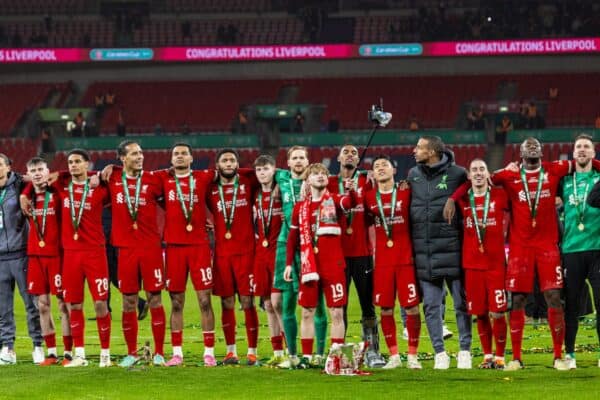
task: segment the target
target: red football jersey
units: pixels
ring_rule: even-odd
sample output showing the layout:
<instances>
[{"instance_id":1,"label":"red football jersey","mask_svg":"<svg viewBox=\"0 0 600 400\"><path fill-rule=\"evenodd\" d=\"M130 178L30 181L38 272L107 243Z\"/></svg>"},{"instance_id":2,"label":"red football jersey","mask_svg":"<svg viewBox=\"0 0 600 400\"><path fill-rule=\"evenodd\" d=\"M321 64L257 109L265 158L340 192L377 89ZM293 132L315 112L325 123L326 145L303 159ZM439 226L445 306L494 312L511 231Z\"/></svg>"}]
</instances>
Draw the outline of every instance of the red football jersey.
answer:
<instances>
[{"instance_id":1,"label":"red football jersey","mask_svg":"<svg viewBox=\"0 0 600 400\"><path fill-rule=\"evenodd\" d=\"M71 217L69 193L69 182L71 182L71 177L60 179L52 185L55 190L56 190L62 204L60 215L61 219L60 226L62 247L66 250L88 250L92 246L104 247L106 242L102 222L102 217L103 209L110 201L109 191L106 185L102 184L93 189L89 189L84 205L83 211L77 232L78 236L78 240L73 239L75 232ZM84 188L84 184L76 183L73 186L73 197L75 216L79 215Z\"/></svg>"},{"instance_id":2,"label":"red football jersey","mask_svg":"<svg viewBox=\"0 0 600 400\"><path fill-rule=\"evenodd\" d=\"M468 194L458 201L463 217L463 241L462 252L463 268L468 269L475 269L486 270L492 267L505 267L504 234L504 215L508 208L508 201L505 191L501 188L497 187L493 187L490 191L487 219L483 242L484 252L482 253L479 248L479 243L472 211ZM485 200L485 195L479 195L474 197L477 221L481 223L483 216Z\"/></svg>"},{"instance_id":3,"label":"red football jersey","mask_svg":"<svg viewBox=\"0 0 600 400\"><path fill-rule=\"evenodd\" d=\"M530 210L520 173L503 170L493 175L492 180L495 185L503 186L511 205L510 235L509 240L510 245L523 246L535 246L539 247L556 246L558 242L558 229L555 199L557 191L561 178L570 172L571 162L564 160L553 162L543 162L542 167L544 171L543 180L534 228ZM526 176L531 202L534 203L540 170L526 172Z\"/></svg>"},{"instance_id":4,"label":"red football jersey","mask_svg":"<svg viewBox=\"0 0 600 400\"><path fill-rule=\"evenodd\" d=\"M46 256L58 256L60 249L60 224L59 226L61 203L58 194L54 189L50 188L48 192L34 193L32 201L33 212L33 216L28 218L30 227L28 239L27 250L27 255ZM49 193L48 203L46 212L45 227L43 227L43 212L46 193ZM44 247L40 247L40 242L42 239L39 235L33 220L37 220L39 230L42 231Z\"/></svg>"},{"instance_id":5,"label":"red football jersey","mask_svg":"<svg viewBox=\"0 0 600 400\"><path fill-rule=\"evenodd\" d=\"M382 220L376 196L377 189L369 190L365 195L365 204L367 212L371 214L374 218L375 234L375 265L399 265L414 264L413 253L410 229L410 204L411 194L410 189L396 190L396 200L394 212L394 218L391 222L393 246L389 248L387 244L388 238ZM388 193L381 193L381 202L384 213L388 221L391 215L392 191Z\"/></svg>"},{"instance_id":6,"label":"red football jersey","mask_svg":"<svg viewBox=\"0 0 600 400\"><path fill-rule=\"evenodd\" d=\"M134 221L131 216L126 203L127 199L124 191L122 179L122 169L115 168L109 180L108 185L110 191L112 219L111 240L114 247L135 247L160 246L160 236L157 223L157 212L158 200L162 193L161 180L151 172L143 171L141 179L138 210L136 221L137 229L134 228ZM132 206L135 201L135 197L137 178L126 177L127 187Z\"/></svg>"},{"instance_id":7,"label":"red football jersey","mask_svg":"<svg viewBox=\"0 0 600 400\"><path fill-rule=\"evenodd\" d=\"M161 180L162 188L165 198L165 225L163 235L164 239L167 244L205 244L209 242L208 234L205 227L207 215L206 210L206 194L209 186L214 179L215 175L215 170L201 170L192 172L194 181L194 193L193 198L194 204L191 219L192 232L186 229L188 224L178 195L175 177L165 170L161 171L155 171L154 174ZM181 191L183 196L185 209L189 211L190 199L190 184L189 175L182 177L178 177Z\"/></svg>"},{"instance_id":8,"label":"red football jersey","mask_svg":"<svg viewBox=\"0 0 600 400\"><path fill-rule=\"evenodd\" d=\"M364 196L367 191L373 189L365 174L360 173L358 177L358 183L356 191L356 199L358 204L353 208L351 213L344 213L340 219L340 225L342 228L342 244L345 257L361 257L371 255L368 236L368 222L364 207ZM332 193L339 193L344 191L343 181L340 189L340 176L331 176L329 179L328 190ZM351 223L348 227L348 216L351 215ZM351 232L347 231L350 226Z\"/></svg>"},{"instance_id":9,"label":"red football jersey","mask_svg":"<svg viewBox=\"0 0 600 400\"><path fill-rule=\"evenodd\" d=\"M297 249L300 247L300 220L299 222L300 209L304 201L300 201L295 204L292 214L291 222L290 239L288 240L286 256L286 265L291 265L292 261ZM335 260L337 256L344 257L341 242L341 235L320 235L316 244L320 251L323 251L322 255ZM340 218L344 211L350 209L352 204L352 200L350 196L343 196L332 193L331 196L335 204L337 220L339 225ZM323 199L319 201L311 201L309 210L310 216L310 225L311 235L314 243L315 234L316 230L317 214L320 210L320 206ZM327 267L327 264L321 267Z\"/></svg>"},{"instance_id":10,"label":"red football jersey","mask_svg":"<svg viewBox=\"0 0 600 400\"><path fill-rule=\"evenodd\" d=\"M214 217L215 235L215 252L220 256L253 253L255 240L254 234L253 215L252 211L253 205L254 194L258 187L258 182L254 175L238 175L239 182L236 201L232 224L228 232L224 215L231 216L234 193L234 183L223 184L222 188L225 206L224 208L220 199L219 186L216 182L211 184L207 193L207 204ZM230 235L230 239L225 237Z\"/></svg>"},{"instance_id":11,"label":"red football jersey","mask_svg":"<svg viewBox=\"0 0 600 400\"><path fill-rule=\"evenodd\" d=\"M254 205L254 212L257 230L257 248L263 247L262 243L265 239L263 224L263 219L265 223L268 223L269 207L271 199L271 192L266 192L261 190L262 196L262 204L259 204L259 197L257 193ZM266 238L269 243L269 247L275 248L277 241L283 222L283 216L281 199L277 197L273 201L271 213L271 218L269 226L268 236ZM259 210L259 206L261 209L263 218L260 217Z\"/></svg>"}]
</instances>

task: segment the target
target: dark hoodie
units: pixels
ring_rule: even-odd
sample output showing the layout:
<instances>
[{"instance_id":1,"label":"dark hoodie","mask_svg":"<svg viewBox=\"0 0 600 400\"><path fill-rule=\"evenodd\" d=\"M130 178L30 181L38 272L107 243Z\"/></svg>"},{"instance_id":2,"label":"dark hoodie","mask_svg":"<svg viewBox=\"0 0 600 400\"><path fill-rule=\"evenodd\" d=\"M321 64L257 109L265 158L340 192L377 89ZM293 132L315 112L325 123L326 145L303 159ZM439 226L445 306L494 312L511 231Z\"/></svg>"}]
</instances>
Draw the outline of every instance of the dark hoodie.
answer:
<instances>
[{"instance_id":1,"label":"dark hoodie","mask_svg":"<svg viewBox=\"0 0 600 400\"><path fill-rule=\"evenodd\" d=\"M412 238L417 276L420 280L430 281L441 278L457 278L461 276L461 235L459 218L455 217L450 226L443 218L443 208L448 198L467 178L465 169L455 165L453 153L449 150L445 150L439 163L432 166L419 164L411 169L408 174L408 178L411 188L411 204L410 211L412 231Z\"/></svg>"},{"instance_id":2,"label":"dark hoodie","mask_svg":"<svg viewBox=\"0 0 600 400\"><path fill-rule=\"evenodd\" d=\"M23 185L22 178L14 172L10 172L6 185L7 192L5 196L4 200L0 206L2 219L1 223L2 227L0 230L0 260L9 260L26 256L26 249L28 234L28 223L26 218L20 210L19 197Z\"/></svg>"}]
</instances>

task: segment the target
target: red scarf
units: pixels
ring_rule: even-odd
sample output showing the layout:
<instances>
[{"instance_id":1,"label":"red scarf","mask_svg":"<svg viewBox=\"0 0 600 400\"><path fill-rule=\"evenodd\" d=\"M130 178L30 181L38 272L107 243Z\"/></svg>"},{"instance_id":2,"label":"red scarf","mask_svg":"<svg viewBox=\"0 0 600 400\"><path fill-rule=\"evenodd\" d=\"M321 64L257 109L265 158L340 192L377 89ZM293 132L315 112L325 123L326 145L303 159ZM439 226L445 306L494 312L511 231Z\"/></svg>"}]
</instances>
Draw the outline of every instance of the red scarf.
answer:
<instances>
[{"instance_id":1,"label":"red scarf","mask_svg":"<svg viewBox=\"0 0 600 400\"><path fill-rule=\"evenodd\" d=\"M313 247L314 243L311 222L310 206L312 201L310 197L301 202L299 210L299 223L301 270L301 282L305 283L319 280ZM316 237L324 235L332 235L339 236L341 233L341 229L338 223L335 202L329 192L325 189L318 211L319 225L315 234Z\"/></svg>"}]
</instances>

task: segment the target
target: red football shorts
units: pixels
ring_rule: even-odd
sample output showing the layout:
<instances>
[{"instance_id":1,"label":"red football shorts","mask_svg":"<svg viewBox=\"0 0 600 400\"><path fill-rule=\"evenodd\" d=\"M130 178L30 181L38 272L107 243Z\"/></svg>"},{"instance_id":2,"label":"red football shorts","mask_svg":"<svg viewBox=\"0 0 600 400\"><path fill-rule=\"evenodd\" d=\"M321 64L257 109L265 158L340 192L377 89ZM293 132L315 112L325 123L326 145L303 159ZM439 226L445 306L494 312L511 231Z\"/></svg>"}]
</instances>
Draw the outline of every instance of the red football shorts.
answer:
<instances>
[{"instance_id":1,"label":"red football shorts","mask_svg":"<svg viewBox=\"0 0 600 400\"><path fill-rule=\"evenodd\" d=\"M201 245L168 245L166 249L166 288L171 292L185 292L188 274L189 273L195 291L212 289L213 285L213 275L210 248L208 244Z\"/></svg>"},{"instance_id":2,"label":"red football shorts","mask_svg":"<svg viewBox=\"0 0 600 400\"><path fill-rule=\"evenodd\" d=\"M63 293L64 301L68 303L82 303L84 299L84 280L87 280L90 292L94 301L106 300L108 296L109 284L109 279L108 266L106 256L106 252L104 247L97 247L89 250L64 250L63 258L62 275Z\"/></svg>"},{"instance_id":3,"label":"red football shorts","mask_svg":"<svg viewBox=\"0 0 600 400\"><path fill-rule=\"evenodd\" d=\"M242 296L253 296L252 287L253 261L254 255L252 252L247 254L238 254L226 256L222 256L216 255L213 271L214 275L214 294L221 297L229 297L238 294Z\"/></svg>"},{"instance_id":4,"label":"red football shorts","mask_svg":"<svg viewBox=\"0 0 600 400\"><path fill-rule=\"evenodd\" d=\"M281 291L273 287L274 274L275 266L276 246L272 246L272 248L263 249L265 248L257 249L254 262L253 283L253 287L254 295L264 297L269 297L271 293L276 293Z\"/></svg>"},{"instance_id":5,"label":"red football shorts","mask_svg":"<svg viewBox=\"0 0 600 400\"><path fill-rule=\"evenodd\" d=\"M373 304L383 308L394 308L396 297L397 296L402 307L409 308L418 305L420 300L416 282L415 270L414 265L410 264L400 265L380 264L375 266L373 280Z\"/></svg>"},{"instance_id":6,"label":"red football shorts","mask_svg":"<svg viewBox=\"0 0 600 400\"><path fill-rule=\"evenodd\" d=\"M560 255L557 247L554 245L545 248L541 248L514 246L510 247L508 265L506 277L506 290L519 293L532 293L534 288L534 281L537 271L537 276L540 289L542 292L553 289L561 289L563 286L563 276Z\"/></svg>"},{"instance_id":7,"label":"red football shorts","mask_svg":"<svg viewBox=\"0 0 600 400\"><path fill-rule=\"evenodd\" d=\"M140 281L140 277L143 284L143 289L150 292L158 292L164 288L163 254L161 247L138 247L132 248L126 247L118 248L118 278L120 291L125 294L134 294L139 292L141 288Z\"/></svg>"},{"instance_id":8,"label":"red football shorts","mask_svg":"<svg viewBox=\"0 0 600 400\"><path fill-rule=\"evenodd\" d=\"M320 291L322 291L326 301L327 307L331 308L344 306L347 302L345 268L345 261L343 257L333 257L325 255L326 250L315 255L315 259L319 276L319 280L310 282L306 284L301 282L299 286L298 301L299 305L306 308L313 308L317 306Z\"/></svg>"},{"instance_id":9,"label":"red football shorts","mask_svg":"<svg viewBox=\"0 0 600 400\"><path fill-rule=\"evenodd\" d=\"M33 295L41 295L48 294L57 295L62 293L62 287L60 265L61 260L59 256L39 256L33 255L28 257L28 271L27 276L28 288L28 292Z\"/></svg>"},{"instance_id":10,"label":"red football shorts","mask_svg":"<svg viewBox=\"0 0 600 400\"><path fill-rule=\"evenodd\" d=\"M505 288L505 277L504 266L499 267L487 270L469 269L465 269L465 290L468 313L472 315L483 315L489 312L498 313L502 313L506 311L507 307L507 300Z\"/></svg>"}]
</instances>

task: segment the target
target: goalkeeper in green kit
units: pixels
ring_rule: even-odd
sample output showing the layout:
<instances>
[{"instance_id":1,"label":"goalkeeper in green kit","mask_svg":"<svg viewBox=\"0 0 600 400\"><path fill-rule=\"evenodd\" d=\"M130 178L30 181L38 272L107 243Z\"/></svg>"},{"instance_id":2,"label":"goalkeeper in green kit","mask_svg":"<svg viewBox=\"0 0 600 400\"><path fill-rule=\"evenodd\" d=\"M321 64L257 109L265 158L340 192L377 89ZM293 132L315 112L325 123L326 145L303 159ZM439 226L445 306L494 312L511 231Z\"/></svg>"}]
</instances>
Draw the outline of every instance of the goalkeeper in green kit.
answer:
<instances>
[{"instance_id":1,"label":"goalkeeper in green kit","mask_svg":"<svg viewBox=\"0 0 600 400\"><path fill-rule=\"evenodd\" d=\"M278 240L277 246L274 279L273 287L281 291L279 299L274 298L273 305L277 312L281 311L284 331L288 349L289 357L277 365L281 368L302 368L307 366L302 364L297 354L297 339L298 325L296 315L296 308L298 301L298 279L299 257L297 253L293 267L293 277L292 282L286 282L283 277L286 261L286 249L292 213L295 203L300 200L303 181L302 177L309 163L307 148L302 146L293 146L288 150L287 159L289 170L278 170L275 175L280 191L284 220ZM312 364L319 367L324 361L325 342L327 327L327 319L323 299L321 295L315 314L315 334L317 342L317 355L312 358Z\"/></svg>"}]
</instances>

